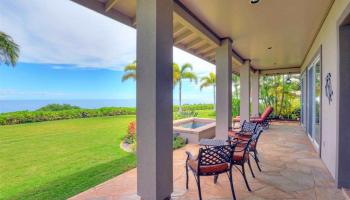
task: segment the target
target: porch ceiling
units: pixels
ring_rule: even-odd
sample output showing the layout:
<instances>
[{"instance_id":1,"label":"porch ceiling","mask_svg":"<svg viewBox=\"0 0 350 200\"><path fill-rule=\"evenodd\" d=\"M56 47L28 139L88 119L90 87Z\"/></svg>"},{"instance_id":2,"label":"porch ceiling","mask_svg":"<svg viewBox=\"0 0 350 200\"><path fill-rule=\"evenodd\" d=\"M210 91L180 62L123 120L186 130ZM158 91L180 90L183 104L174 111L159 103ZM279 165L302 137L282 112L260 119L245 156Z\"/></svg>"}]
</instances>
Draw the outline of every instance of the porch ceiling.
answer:
<instances>
[{"instance_id":1,"label":"porch ceiling","mask_svg":"<svg viewBox=\"0 0 350 200\"><path fill-rule=\"evenodd\" d=\"M249 0L222 0L218 1L208 0L175 0L174 7L173 37L175 46L215 64L215 49L220 43L220 38L230 37L233 41L233 71L238 72L244 59L250 59L252 65L255 69L264 70L292 68L294 73L296 67L300 67L309 49L318 30L334 1L335 0L260 0L260 3L254 5L250 4ZM71 0L125 24L136 28L136 0ZM272 46L271 50L267 49Z\"/></svg>"}]
</instances>

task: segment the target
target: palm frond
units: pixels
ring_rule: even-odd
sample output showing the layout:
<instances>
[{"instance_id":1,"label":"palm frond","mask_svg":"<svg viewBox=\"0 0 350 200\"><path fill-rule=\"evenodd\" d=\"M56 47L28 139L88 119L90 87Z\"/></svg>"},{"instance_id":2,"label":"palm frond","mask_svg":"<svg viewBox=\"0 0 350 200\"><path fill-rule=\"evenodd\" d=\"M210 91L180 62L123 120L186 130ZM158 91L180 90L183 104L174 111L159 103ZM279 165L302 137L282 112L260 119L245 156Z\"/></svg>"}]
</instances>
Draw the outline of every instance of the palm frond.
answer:
<instances>
[{"instance_id":1,"label":"palm frond","mask_svg":"<svg viewBox=\"0 0 350 200\"><path fill-rule=\"evenodd\" d=\"M134 63L128 64L128 65L124 67L124 71L126 72L130 72L134 71L136 74L137 64L136 66L136 61L132 62Z\"/></svg>"},{"instance_id":2,"label":"palm frond","mask_svg":"<svg viewBox=\"0 0 350 200\"><path fill-rule=\"evenodd\" d=\"M20 53L19 45L15 43L11 37L3 32L0 31L0 64L3 63L4 63L7 65L12 65L14 68L19 58L19 51Z\"/></svg>"},{"instance_id":3,"label":"palm frond","mask_svg":"<svg viewBox=\"0 0 350 200\"><path fill-rule=\"evenodd\" d=\"M193 71L191 70L193 70L193 66L189 63L185 63L185 64L181 66L181 73L183 73L187 70Z\"/></svg>"},{"instance_id":4,"label":"palm frond","mask_svg":"<svg viewBox=\"0 0 350 200\"><path fill-rule=\"evenodd\" d=\"M198 79L195 73L191 72L184 72L182 75L182 79L187 79L191 81L194 81L196 84Z\"/></svg>"},{"instance_id":5,"label":"palm frond","mask_svg":"<svg viewBox=\"0 0 350 200\"><path fill-rule=\"evenodd\" d=\"M203 82L200 86L200 90L202 90L204 88L212 86L213 85L209 82Z\"/></svg>"},{"instance_id":6,"label":"palm frond","mask_svg":"<svg viewBox=\"0 0 350 200\"><path fill-rule=\"evenodd\" d=\"M124 74L122 78L122 82L123 82L130 79L136 80L136 73L129 72L129 73Z\"/></svg>"}]
</instances>

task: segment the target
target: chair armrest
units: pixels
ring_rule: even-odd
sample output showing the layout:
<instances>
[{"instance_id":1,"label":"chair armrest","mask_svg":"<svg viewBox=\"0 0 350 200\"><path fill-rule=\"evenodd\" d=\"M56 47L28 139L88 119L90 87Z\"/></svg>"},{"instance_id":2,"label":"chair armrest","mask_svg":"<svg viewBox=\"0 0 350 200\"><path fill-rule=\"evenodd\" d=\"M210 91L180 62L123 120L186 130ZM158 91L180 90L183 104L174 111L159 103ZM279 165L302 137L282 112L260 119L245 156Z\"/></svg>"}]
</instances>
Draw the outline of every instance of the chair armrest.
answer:
<instances>
[{"instance_id":1,"label":"chair armrest","mask_svg":"<svg viewBox=\"0 0 350 200\"><path fill-rule=\"evenodd\" d=\"M197 160L197 157L193 156L190 152L186 151L187 156L187 160Z\"/></svg>"}]
</instances>

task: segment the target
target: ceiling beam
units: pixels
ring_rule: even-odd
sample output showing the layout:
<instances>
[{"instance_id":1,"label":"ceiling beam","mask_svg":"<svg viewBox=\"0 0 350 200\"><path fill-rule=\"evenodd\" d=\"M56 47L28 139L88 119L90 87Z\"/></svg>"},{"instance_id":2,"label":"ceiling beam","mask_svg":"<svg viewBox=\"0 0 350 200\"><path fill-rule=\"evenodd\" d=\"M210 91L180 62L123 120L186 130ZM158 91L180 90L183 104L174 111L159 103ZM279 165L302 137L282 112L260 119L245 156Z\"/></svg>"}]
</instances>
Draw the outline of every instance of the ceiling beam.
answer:
<instances>
[{"instance_id":1,"label":"ceiling beam","mask_svg":"<svg viewBox=\"0 0 350 200\"><path fill-rule=\"evenodd\" d=\"M201 21L187 8L178 0L174 0L174 12L176 13L182 18L186 21L188 22L194 27L202 33L212 41L219 46L221 43L220 38L211 30Z\"/></svg>"},{"instance_id":2,"label":"ceiling beam","mask_svg":"<svg viewBox=\"0 0 350 200\"><path fill-rule=\"evenodd\" d=\"M105 12L108 12L110 10L117 4L118 0L108 0L108 1L105 5Z\"/></svg>"},{"instance_id":3,"label":"ceiling beam","mask_svg":"<svg viewBox=\"0 0 350 200\"><path fill-rule=\"evenodd\" d=\"M193 32L189 30L186 30L186 31L179 35L180 36L175 37L174 42L175 45L182 42L184 40L193 34Z\"/></svg>"},{"instance_id":4,"label":"ceiling beam","mask_svg":"<svg viewBox=\"0 0 350 200\"><path fill-rule=\"evenodd\" d=\"M203 40L199 37L196 38L188 43L186 46L187 48L191 49L195 46L200 45L200 44Z\"/></svg>"},{"instance_id":5,"label":"ceiling beam","mask_svg":"<svg viewBox=\"0 0 350 200\"><path fill-rule=\"evenodd\" d=\"M177 23L173 28L173 35L175 35L179 33L184 27L184 25L180 23Z\"/></svg>"},{"instance_id":6,"label":"ceiling beam","mask_svg":"<svg viewBox=\"0 0 350 200\"><path fill-rule=\"evenodd\" d=\"M88 8L106 16L110 18L118 21L122 23L131 27L133 27L133 23L131 18L125 15L114 9L113 9L108 12L105 11L105 3L99 1L91 0L70 0L72 1Z\"/></svg>"},{"instance_id":7,"label":"ceiling beam","mask_svg":"<svg viewBox=\"0 0 350 200\"><path fill-rule=\"evenodd\" d=\"M185 51L186 52L187 52L206 61L210 63L214 64L216 63L214 63L207 58L202 56L203 55L198 54L197 55L194 51L187 48L182 44L179 44L175 45L175 46Z\"/></svg>"},{"instance_id":8,"label":"ceiling beam","mask_svg":"<svg viewBox=\"0 0 350 200\"><path fill-rule=\"evenodd\" d=\"M193 52L200 53L206 50L211 47L211 45L207 43L204 43L204 44L193 50L195 51Z\"/></svg>"},{"instance_id":9,"label":"ceiling beam","mask_svg":"<svg viewBox=\"0 0 350 200\"><path fill-rule=\"evenodd\" d=\"M213 51L208 51L202 54L204 57L209 57L217 55L216 54L215 48Z\"/></svg>"},{"instance_id":10,"label":"ceiling beam","mask_svg":"<svg viewBox=\"0 0 350 200\"><path fill-rule=\"evenodd\" d=\"M202 50L203 53L199 53L198 51L198 53L202 55L202 56L211 55L212 52L216 53L214 52L216 52L216 48L214 47L210 47L212 48L207 48L207 50L203 52Z\"/></svg>"}]
</instances>

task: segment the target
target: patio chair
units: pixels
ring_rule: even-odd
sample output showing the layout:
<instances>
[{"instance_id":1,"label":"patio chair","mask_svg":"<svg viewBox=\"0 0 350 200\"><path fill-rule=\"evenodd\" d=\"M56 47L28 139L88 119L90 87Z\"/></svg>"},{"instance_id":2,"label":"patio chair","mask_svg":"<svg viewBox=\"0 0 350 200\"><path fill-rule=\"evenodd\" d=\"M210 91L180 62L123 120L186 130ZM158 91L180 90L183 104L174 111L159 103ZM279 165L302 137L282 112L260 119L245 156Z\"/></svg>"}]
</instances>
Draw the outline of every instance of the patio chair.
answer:
<instances>
[{"instance_id":1,"label":"patio chair","mask_svg":"<svg viewBox=\"0 0 350 200\"><path fill-rule=\"evenodd\" d=\"M255 130L258 124L259 123L253 122L249 122L245 120L244 121L242 125L240 130L238 131L229 130L228 135L229 138L228 138L230 141L230 137L241 136L247 137L248 139L250 138L252 134Z\"/></svg>"},{"instance_id":2,"label":"patio chair","mask_svg":"<svg viewBox=\"0 0 350 200\"><path fill-rule=\"evenodd\" d=\"M199 195L199 199L202 200L201 188L200 181L200 176L214 176L214 183L219 174L227 173L230 183L231 190L233 199L234 200L236 199L233 185L233 181L231 160L233 156L233 152L235 147L234 145L225 145L223 146L218 146L207 148L200 148L198 156L196 159L190 152L186 152L187 156L186 163L186 189L188 189L189 179L188 173L190 169L192 171L196 181Z\"/></svg>"},{"instance_id":3,"label":"patio chair","mask_svg":"<svg viewBox=\"0 0 350 200\"><path fill-rule=\"evenodd\" d=\"M258 139L263 129L261 126L259 126L248 140L246 138L242 139L237 139L231 140L231 142L236 143L236 147L234 151L232 161L232 165L236 167L242 175L244 179L248 191L252 191L248 183L245 171L245 163L248 163L248 165L253 177L255 178L255 176L251 166L250 159L250 153L252 150L256 145ZM241 170L239 167L237 166L241 166Z\"/></svg>"},{"instance_id":4,"label":"patio chair","mask_svg":"<svg viewBox=\"0 0 350 200\"><path fill-rule=\"evenodd\" d=\"M262 171L259 162L260 164L260 161L258 157L258 154L257 147L259 139L263 131L263 127L261 125L257 125L254 135L255 134L257 135L254 141L251 143L249 151L251 156L252 156L255 161L258 168L260 172ZM230 140L237 141L247 141L251 138L249 138L245 135L238 135L232 139ZM252 174L255 179L254 173L252 173Z\"/></svg>"},{"instance_id":5,"label":"patio chair","mask_svg":"<svg viewBox=\"0 0 350 200\"><path fill-rule=\"evenodd\" d=\"M257 117L250 117L250 122L254 122L262 125L265 129L269 128L269 120L268 118L273 111L273 107L269 106L264 110L264 111L261 116ZM240 122L240 116L236 116L233 120L234 123L239 122Z\"/></svg>"}]
</instances>

